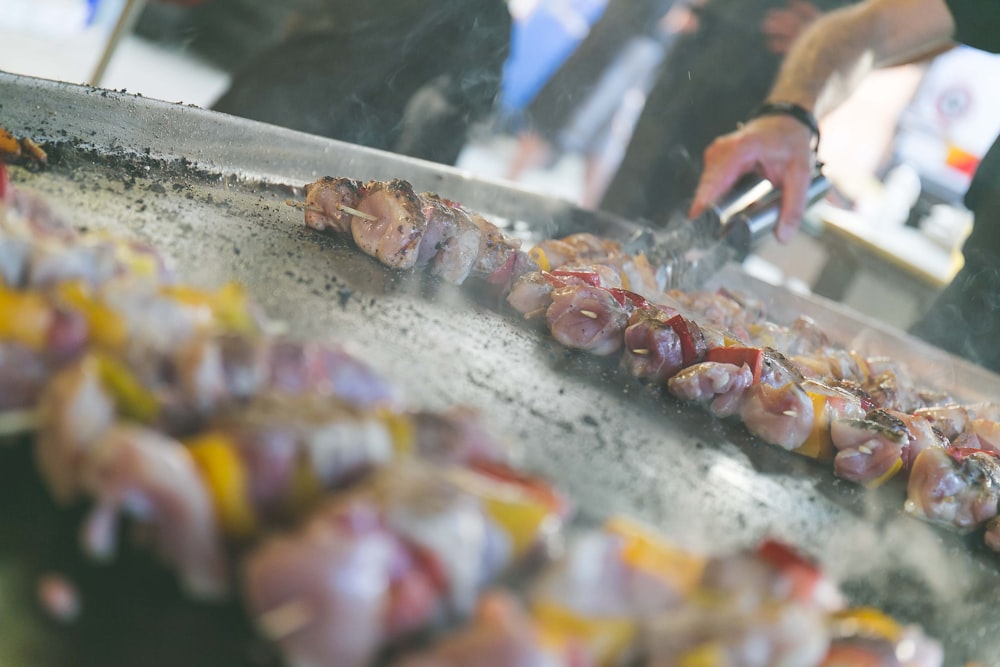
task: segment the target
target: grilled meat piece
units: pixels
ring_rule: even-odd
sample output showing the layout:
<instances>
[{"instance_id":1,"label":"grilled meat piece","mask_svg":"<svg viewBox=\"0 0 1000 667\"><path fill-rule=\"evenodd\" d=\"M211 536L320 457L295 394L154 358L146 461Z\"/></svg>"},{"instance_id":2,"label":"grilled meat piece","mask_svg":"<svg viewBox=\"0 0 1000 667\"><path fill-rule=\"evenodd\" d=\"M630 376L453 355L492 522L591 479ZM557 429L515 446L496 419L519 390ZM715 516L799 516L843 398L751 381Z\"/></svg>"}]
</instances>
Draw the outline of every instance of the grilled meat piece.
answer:
<instances>
[{"instance_id":1,"label":"grilled meat piece","mask_svg":"<svg viewBox=\"0 0 1000 667\"><path fill-rule=\"evenodd\" d=\"M907 428L903 421L885 410L873 410L862 419L833 419L830 425L830 438L838 451L834 459L834 471L837 476L857 483L874 484L896 473L903 465L904 448L909 445Z\"/></svg>"},{"instance_id":2,"label":"grilled meat piece","mask_svg":"<svg viewBox=\"0 0 1000 667\"><path fill-rule=\"evenodd\" d=\"M815 409L809 396L798 384L790 383L775 388L761 381L751 386L744 394L744 400L740 408L740 417L747 430L764 441L788 450L798 449L804 444L812 431L815 419Z\"/></svg>"},{"instance_id":3,"label":"grilled meat piece","mask_svg":"<svg viewBox=\"0 0 1000 667\"><path fill-rule=\"evenodd\" d=\"M672 395L682 400L700 403L707 403L712 414L720 418L726 418L739 413L742 405L744 393L753 384L753 374L747 365L738 366L728 363L702 362L685 368L669 379L668 388Z\"/></svg>"},{"instance_id":4,"label":"grilled meat piece","mask_svg":"<svg viewBox=\"0 0 1000 667\"><path fill-rule=\"evenodd\" d=\"M459 206L442 199L434 193L425 193L419 196L423 202L422 210L427 222L427 226L418 257L418 264L431 263L431 273L452 284L460 285L467 279L476 263L480 250L482 231L473 221L469 213Z\"/></svg>"},{"instance_id":5,"label":"grilled meat piece","mask_svg":"<svg viewBox=\"0 0 1000 667\"><path fill-rule=\"evenodd\" d=\"M308 227L321 231L329 229L341 234L351 233L353 215L342 207L356 209L363 193L363 186L356 180L342 177L338 178L327 176L305 186L305 223Z\"/></svg>"},{"instance_id":6,"label":"grilled meat piece","mask_svg":"<svg viewBox=\"0 0 1000 667\"><path fill-rule=\"evenodd\" d=\"M622 358L622 367L633 377L659 384L665 383L685 366L680 337L671 326L667 325L660 311L637 309L630 316L624 334L624 344L625 348Z\"/></svg>"},{"instance_id":7,"label":"grilled meat piece","mask_svg":"<svg viewBox=\"0 0 1000 667\"><path fill-rule=\"evenodd\" d=\"M361 499L335 503L316 512L298 532L271 538L246 555L242 565L241 586L244 602L263 635L277 642L290 665L336 665L346 667L365 667L381 647L397 633L412 629L437 606L439 598L431 578L421 567L411 548L386 528L378 507Z\"/></svg>"},{"instance_id":8,"label":"grilled meat piece","mask_svg":"<svg viewBox=\"0 0 1000 667\"><path fill-rule=\"evenodd\" d=\"M929 448L920 453L914 461L908 482L905 509L911 515L964 532L971 531L997 515L1000 492L1000 460L994 455L986 452L951 449Z\"/></svg>"},{"instance_id":9,"label":"grilled meat piece","mask_svg":"<svg viewBox=\"0 0 1000 667\"><path fill-rule=\"evenodd\" d=\"M115 426L105 433L94 447L86 453L81 465L81 487L95 501L82 527L83 550L95 558L106 559L113 557L118 542L117 525L119 514L125 514L148 533L155 553L177 572L185 589L196 598L213 598L225 595L229 589L228 568L212 503L196 465L186 449L177 442L150 430L134 426Z\"/></svg>"},{"instance_id":10,"label":"grilled meat piece","mask_svg":"<svg viewBox=\"0 0 1000 667\"><path fill-rule=\"evenodd\" d=\"M628 315L626 310L607 290L587 285L573 285L556 289L552 293L552 302L546 313L549 329L554 338L565 346L586 351L603 357L612 354L621 348Z\"/></svg>"},{"instance_id":11,"label":"grilled meat piece","mask_svg":"<svg viewBox=\"0 0 1000 667\"><path fill-rule=\"evenodd\" d=\"M511 595L501 592L494 592L484 596L478 605L475 617L468 626L453 634L448 636L426 651L405 657L394 663L394 667L555 667L551 654L543 648L542 639L535 624L521 604Z\"/></svg>"},{"instance_id":12,"label":"grilled meat piece","mask_svg":"<svg viewBox=\"0 0 1000 667\"><path fill-rule=\"evenodd\" d=\"M356 208L374 220L354 216L351 225L352 238L360 249L389 267L399 269L409 269L415 267L420 251L421 241L427 226L427 222L422 211L422 202L408 182L398 179L385 182L372 181L364 185L364 195Z\"/></svg>"},{"instance_id":13,"label":"grilled meat piece","mask_svg":"<svg viewBox=\"0 0 1000 667\"><path fill-rule=\"evenodd\" d=\"M938 406L917 409L914 414L926 419L949 440L953 440L966 430L969 424L975 419L986 419L992 421L1000 421L1000 403L984 402L973 404L963 405L954 403Z\"/></svg>"}]
</instances>

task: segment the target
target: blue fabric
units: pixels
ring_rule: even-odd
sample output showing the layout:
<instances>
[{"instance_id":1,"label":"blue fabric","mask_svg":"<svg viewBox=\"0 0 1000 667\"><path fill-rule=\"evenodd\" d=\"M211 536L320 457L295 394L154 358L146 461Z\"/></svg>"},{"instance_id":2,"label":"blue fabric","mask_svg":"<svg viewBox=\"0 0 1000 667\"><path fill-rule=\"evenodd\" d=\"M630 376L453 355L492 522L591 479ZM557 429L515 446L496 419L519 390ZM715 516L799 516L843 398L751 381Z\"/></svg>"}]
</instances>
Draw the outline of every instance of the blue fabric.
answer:
<instances>
[{"instance_id":1,"label":"blue fabric","mask_svg":"<svg viewBox=\"0 0 1000 667\"><path fill-rule=\"evenodd\" d=\"M554 9L555 3L561 3L577 14L590 26L599 18L606 4L606 0L548 0L541 3L527 18L515 22L511 36L511 53L504 69L500 106L503 112L513 114L524 109L553 74L573 52L585 35L572 35Z\"/></svg>"}]
</instances>

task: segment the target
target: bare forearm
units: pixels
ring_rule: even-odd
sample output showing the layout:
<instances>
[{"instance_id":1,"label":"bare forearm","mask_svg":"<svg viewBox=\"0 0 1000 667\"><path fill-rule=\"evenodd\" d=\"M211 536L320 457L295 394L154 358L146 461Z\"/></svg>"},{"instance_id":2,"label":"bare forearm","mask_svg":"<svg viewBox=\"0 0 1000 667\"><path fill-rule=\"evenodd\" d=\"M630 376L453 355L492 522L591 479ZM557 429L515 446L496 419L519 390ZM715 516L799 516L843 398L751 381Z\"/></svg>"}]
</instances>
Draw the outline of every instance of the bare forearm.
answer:
<instances>
[{"instance_id":1,"label":"bare forearm","mask_svg":"<svg viewBox=\"0 0 1000 667\"><path fill-rule=\"evenodd\" d=\"M954 27L950 13L942 0L871 0L828 13L805 31L787 55L768 100L794 102L814 111L820 117L835 108L851 94L865 76L875 68L904 62L948 47Z\"/></svg>"}]
</instances>

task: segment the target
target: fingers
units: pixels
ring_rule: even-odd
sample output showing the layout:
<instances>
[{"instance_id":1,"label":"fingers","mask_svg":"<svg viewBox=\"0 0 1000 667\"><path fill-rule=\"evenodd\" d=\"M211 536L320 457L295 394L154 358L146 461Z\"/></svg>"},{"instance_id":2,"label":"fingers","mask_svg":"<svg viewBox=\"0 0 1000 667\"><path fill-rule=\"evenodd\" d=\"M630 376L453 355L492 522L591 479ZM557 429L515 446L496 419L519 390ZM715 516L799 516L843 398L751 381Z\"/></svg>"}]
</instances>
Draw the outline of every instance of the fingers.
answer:
<instances>
[{"instance_id":1,"label":"fingers","mask_svg":"<svg viewBox=\"0 0 1000 667\"><path fill-rule=\"evenodd\" d=\"M729 190L740 177L754 169L759 157L757 142L752 138L744 136L742 129L737 132L718 138L706 149L704 157L704 168L689 211L689 218L697 217Z\"/></svg>"},{"instance_id":2,"label":"fingers","mask_svg":"<svg viewBox=\"0 0 1000 667\"><path fill-rule=\"evenodd\" d=\"M782 192L781 209L775 233L779 240L788 241L799 227L807 199L813 161L811 144L812 138L810 130L794 118L779 115L761 117L750 122L735 132L717 139L705 150L704 167L689 213L690 218L696 217L727 193L739 177L757 168Z\"/></svg>"},{"instance_id":3,"label":"fingers","mask_svg":"<svg viewBox=\"0 0 1000 667\"><path fill-rule=\"evenodd\" d=\"M804 166L796 163L786 170L781 188L782 197L781 210L775 231L776 238L782 243L786 243L791 240L797 231L803 217L808 197L808 190L812 175L811 168L808 163Z\"/></svg>"}]
</instances>

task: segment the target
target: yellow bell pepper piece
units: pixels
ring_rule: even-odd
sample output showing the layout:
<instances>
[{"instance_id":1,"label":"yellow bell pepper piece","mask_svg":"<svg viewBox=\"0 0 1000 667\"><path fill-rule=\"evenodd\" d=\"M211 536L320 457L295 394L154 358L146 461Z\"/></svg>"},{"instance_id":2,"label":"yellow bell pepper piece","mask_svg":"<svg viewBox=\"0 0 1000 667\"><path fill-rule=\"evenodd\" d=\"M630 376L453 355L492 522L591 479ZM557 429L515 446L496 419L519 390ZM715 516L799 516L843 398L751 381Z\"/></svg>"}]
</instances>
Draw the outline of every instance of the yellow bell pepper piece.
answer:
<instances>
[{"instance_id":1,"label":"yellow bell pepper piece","mask_svg":"<svg viewBox=\"0 0 1000 667\"><path fill-rule=\"evenodd\" d=\"M831 461L833 457L833 444L830 435L830 425L829 412L827 408L828 397L822 394L807 392L812 402L814 413L814 420L812 429L804 444L792 451L822 461Z\"/></svg>"},{"instance_id":2,"label":"yellow bell pepper piece","mask_svg":"<svg viewBox=\"0 0 1000 667\"><path fill-rule=\"evenodd\" d=\"M94 345L115 350L123 348L127 344L128 334L126 324L120 315L91 294L89 288L81 281L76 280L60 284L57 289L57 294L61 301L80 312L87 322L90 339Z\"/></svg>"},{"instance_id":3,"label":"yellow bell pepper piece","mask_svg":"<svg viewBox=\"0 0 1000 667\"><path fill-rule=\"evenodd\" d=\"M219 432L209 432L187 440L185 443L206 482L218 517L223 530L230 536L236 538L243 538L251 535L256 528L257 522L250 504L248 474L230 438Z\"/></svg>"},{"instance_id":4,"label":"yellow bell pepper piece","mask_svg":"<svg viewBox=\"0 0 1000 667\"><path fill-rule=\"evenodd\" d=\"M104 353L94 352L85 363L95 364L97 372L102 384L112 396L120 413L124 416L145 423L149 423L155 420L159 413L159 402L154 394L142 384L122 362Z\"/></svg>"},{"instance_id":5,"label":"yellow bell pepper piece","mask_svg":"<svg viewBox=\"0 0 1000 667\"><path fill-rule=\"evenodd\" d=\"M238 283L228 282L214 292L202 290L186 285L173 285L161 287L160 293L190 307L204 310L206 325L220 327L228 331L247 333L255 330L255 325L244 289Z\"/></svg>"},{"instance_id":6,"label":"yellow bell pepper piece","mask_svg":"<svg viewBox=\"0 0 1000 667\"><path fill-rule=\"evenodd\" d=\"M893 477L902 469L902 459L897 459L887 471L877 478L864 483L865 488L877 488Z\"/></svg>"},{"instance_id":7,"label":"yellow bell pepper piece","mask_svg":"<svg viewBox=\"0 0 1000 667\"><path fill-rule=\"evenodd\" d=\"M684 595L694 589L701 577L705 564L704 558L680 550L631 519L624 517L615 517L606 522L605 529L623 539L622 550L622 559L631 566L667 582Z\"/></svg>"},{"instance_id":8,"label":"yellow bell pepper piece","mask_svg":"<svg viewBox=\"0 0 1000 667\"><path fill-rule=\"evenodd\" d=\"M538 266L540 271L550 271L552 267L547 255L541 247L535 246L529 250L529 256Z\"/></svg>"},{"instance_id":9,"label":"yellow bell pepper piece","mask_svg":"<svg viewBox=\"0 0 1000 667\"><path fill-rule=\"evenodd\" d=\"M255 330L255 323L250 311L248 300L245 290L238 282L227 282L214 294L213 312L217 323L227 330L245 333L249 333Z\"/></svg>"},{"instance_id":10,"label":"yellow bell pepper piece","mask_svg":"<svg viewBox=\"0 0 1000 667\"><path fill-rule=\"evenodd\" d=\"M300 456L296 462L291 489L291 493L285 506L291 516L300 516L313 506L322 495L324 491L321 481L317 476L310 461L304 456Z\"/></svg>"},{"instance_id":11,"label":"yellow bell pepper piece","mask_svg":"<svg viewBox=\"0 0 1000 667\"><path fill-rule=\"evenodd\" d=\"M498 524L510 540L514 557L522 556L534 545L552 513L548 508L516 485L497 480L462 469L457 468L449 471L450 477L460 486L480 499L489 517Z\"/></svg>"},{"instance_id":12,"label":"yellow bell pepper piece","mask_svg":"<svg viewBox=\"0 0 1000 667\"><path fill-rule=\"evenodd\" d=\"M160 266L155 256L146 252L138 252L130 245L126 243L117 243L115 247L116 259L122 264L127 267L130 274L135 276L147 278L156 277L160 271Z\"/></svg>"},{"instance_id":13,"label":"yellow bell pepper piece","mask_svg":"<svg viewBox=\"0 0 1000 667\"><path fill-rule=\"evenodd\" d=\"M834 613L831 619L833 623L835 636L850 637L859 635L885 639L894 643L900 640L902 636L902 628L894 619L877 609L869 607L858 607Z\"/></svg>"},{"instance_id":14,"label":"yellow bell pepper piece","mask_svg":"<svg viewBox=\"0 0 1000 667\"><path fill-rule=\"evenodd\" d=\"M542 645L558 650L572 644L581 644L586 647L588 656L593 658L598 666L607 666L618 664L635 640L637 633L636 622L631 618L599 617L589 618L577 614L571 610L549 601L539 601L532 606L532 615L536 621Z\"/></svg>"},{"instance_id":15,"label":"yellow bell pepper piece","mask_svg":"<svg viewBox=\"0 0 1000 667\"><path fill-rule=\"evenodd\" d=\"M379 410L376 415L385 426L391 438L396 456L400 457L409 456L416 450L416 431L413 421L410 416L386 410Z\"/></svg>"},{"instance_id":16,"label":"yellow bell pepper piece","mask_svg":"<svg viewBox=\"0 0 1000 667\"><path fill-rule=\"evenodd\" d=\"M40 294L33 292L10 290L0 284L0 340L14 341L34 350L44 349L54 315L51 306Z\"/></svg>"},{"instance_id":17,"label":"yellow bell pepper piece","mask_svg":"<svg viewBox=\"0 0 1000 667\"><path fill-rule=\"evenodd\" d=\"M678 667L717 667L721 665L727 664L725 649L717 643L712 642L708 642L686 652L682 655L677 663Z\"/></svg>"}]
</instances>

